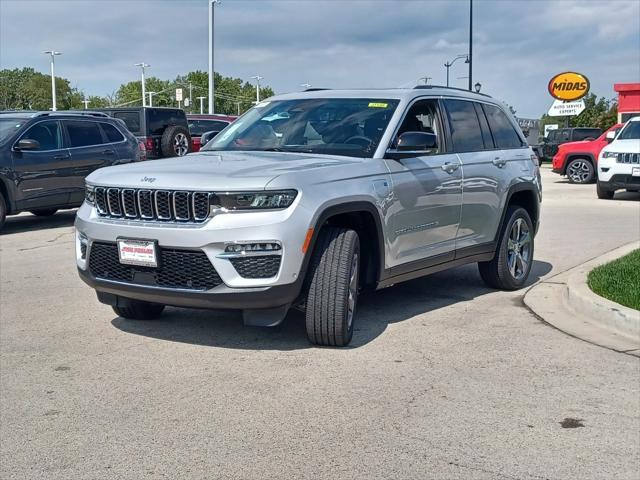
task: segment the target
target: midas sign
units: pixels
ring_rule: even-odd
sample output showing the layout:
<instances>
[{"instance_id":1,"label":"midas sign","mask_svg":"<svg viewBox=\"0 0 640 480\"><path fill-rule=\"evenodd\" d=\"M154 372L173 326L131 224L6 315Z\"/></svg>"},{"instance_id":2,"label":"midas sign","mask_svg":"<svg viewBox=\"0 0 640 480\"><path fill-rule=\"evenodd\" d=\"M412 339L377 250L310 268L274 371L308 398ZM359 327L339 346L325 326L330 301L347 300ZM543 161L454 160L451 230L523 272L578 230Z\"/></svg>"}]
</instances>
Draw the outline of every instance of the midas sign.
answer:
<instances>
[{"instance_id":1,"label":"midas sign","mask_svg":"<svg viewBox=\"0 0 640 480\"><path fill-rule=\"evenodd\" d=\"M568 101L573 101L578 100L589 93L590 83L587 77L581 74L574 72L564 72L555 76L549 81L548 90L551 96L559 100Z\"/></svg>"}]
</instances>

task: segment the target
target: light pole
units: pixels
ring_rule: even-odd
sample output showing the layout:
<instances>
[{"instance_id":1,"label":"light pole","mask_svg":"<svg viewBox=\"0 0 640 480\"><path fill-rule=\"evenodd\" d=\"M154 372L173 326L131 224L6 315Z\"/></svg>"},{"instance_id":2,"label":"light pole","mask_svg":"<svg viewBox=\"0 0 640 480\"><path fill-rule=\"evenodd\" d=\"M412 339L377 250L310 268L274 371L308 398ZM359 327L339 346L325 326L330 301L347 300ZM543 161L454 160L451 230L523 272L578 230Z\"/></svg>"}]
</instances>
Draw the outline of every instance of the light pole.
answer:
<instances>
[{"instance_id":1,"label":"light pole","mask_svg":"<svg viewBox=\"0 0 640 480\"><path fill-rule=\"evenodd\" d=\"M452 65L458 60L464 58L466 59L464 63L469 63L468 56L466 55L460 54L462 55L457 55L454 59L448 62L445 62L444 66L446 67L446 86L449 87L449 70Z\"/></svg>"},{"instance_id":2,"label":"light pole","mask_svg":"<svg viewBox=\"0 0 640 480\"><path fill-rule=\"evenodd\" d=\"M256 80L256 104L260 102L260 93L259 95L260 81L265 77L263 77L259 75L254 75L256 76L252 76L251 78Z\"/></svg>"},{"instance_id":3,"label":"light pole","mask_svg":"<svg viewBox=\"0 0 640 480\"><path fill-rule=\"evenodd\" d=\"M145 69L146 67L150 67L150 65L143 62L133 65L141 67L141 73L142 95L142 106L145 107L146 105L146 100L145 79Z\"/></svg>"},{"instance_id":4,"label":"light pole","mask_svg":"<svg viewBox=\"0 0 640 480\"><path fill-rule=\"evenodd\" d=\"M153 95L157 93L158 92L149 91L147 93L149 97L149 106L151 107L153 106L153 102L152 99Z\"/></svg>"},{"instance_id":5,"label":"light pole","mask_svg":"<svg viewBox=\"0 0 640 480\"><path fill-rule=\"evenodd\" d=\"M200 114L203 114L203 100L208 97L202 96L200 96L196 98L200 100Z\"/></svg>"},{"instance_id":6,"label":"light pole","mask_svg":"<svg viewBox=\"0 0 640 480\"><path fill-rule=\"evenodd\" d=\"M307 89L311 88L312 85L308 83L304 83L300 85L302 88L306 90Z\"/></svg>"},{"instance_id":7,"label":"light pole","mask_svg":"<svg viewBox=\"0 0 640 480\"><path fill-rule=\"evenodd\" d=\"M55 76L55 69L54 65L55 63L54 58L56 55L60 55L63 53L53 50L42 52L51 56L51 61L50 66L51 70L52 94L52 111L57 111L56 99Z\"/></svg>"},{"instance_id":8,"label":"light pole","mask_svg":"<svg viewBox=\"0 0 640 480\"><path fill-rule=\"evenodd\" d=\"M430 79L431 81L432 77L427 76L425 77L420 77L418 80L418 82L419 84L420 80L424 80L425 82L425 86L426 84L427 86Z\"/></svg>"},{"instance_id":9,"label":"light pole","mask_svg":"<svg viewBox=\"0 0 640 480\"><path fill-rule=\"evenodd\" d=\"M214 114L215 110L214 93L215 88L214 69L214 18L215 4L220 3L220 0L209 0L209 70L208 68L209 91L208 110L209 114Z\"/></svg>"},{"instance_id":10,"label":"light pole","mask_svg":"<svg viewBox=\"0 0 640 480\"><path fill-rule=\"evenodd\" d=\"M90 102L91 101L85 98L82 102L84 104L84 108L85 110L88 109L88 105Z\"/></svg>"},{"instance_id":11,"label":"light pole","mask_svg":"<svg viewBox=\"0 0 640 480\"><path fill-rule=\"evenodd\" d=\"M469 0L469 46L468 63L469 67L468 74L468 90L471 91L472 89L472 43L473 21L473 0Z\"/></svg>"}]
</instances>

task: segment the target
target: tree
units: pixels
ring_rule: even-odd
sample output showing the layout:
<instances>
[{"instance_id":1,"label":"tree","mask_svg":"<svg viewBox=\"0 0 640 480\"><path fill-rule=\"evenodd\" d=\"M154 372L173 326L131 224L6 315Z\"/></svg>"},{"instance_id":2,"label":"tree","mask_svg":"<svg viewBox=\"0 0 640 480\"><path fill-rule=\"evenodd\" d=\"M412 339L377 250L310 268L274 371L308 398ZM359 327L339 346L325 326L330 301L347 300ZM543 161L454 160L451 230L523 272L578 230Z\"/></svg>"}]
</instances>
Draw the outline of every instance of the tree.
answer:
<instances>
[{"instance_id":1,"label":"tree","mask_svg":"<svg viewBox=\"0 0 640 480\"><path fill-rule=\"evenodd\" d=\"M586 127L599 128L604 131L613 125L617 122L617 103L612 100L608 100L602 97L599 100L596 95L592 93L584 97L585 110L576 116L568 117L551 117L546 114L542 115L540 122L540 131L544 133L544 126L550 124L557 124L561 127L564 127L567 120L570 127Z\"/></svg>"},{"instance_id":2,"label":"tree","mask_svg":"<svg viewBox=\"0 0 640 480\"><path fill-rule=\"evenodd\" d=\"M6 69L0 70L0 109L17 109L48 110L52 107L51 84L51 76L37 72L32 68L25 67L21 69ZM83 94L76 88L72 87L67 79L56 76L56 93L58 110L82 108Z\"/></svg>"}]
</instances>

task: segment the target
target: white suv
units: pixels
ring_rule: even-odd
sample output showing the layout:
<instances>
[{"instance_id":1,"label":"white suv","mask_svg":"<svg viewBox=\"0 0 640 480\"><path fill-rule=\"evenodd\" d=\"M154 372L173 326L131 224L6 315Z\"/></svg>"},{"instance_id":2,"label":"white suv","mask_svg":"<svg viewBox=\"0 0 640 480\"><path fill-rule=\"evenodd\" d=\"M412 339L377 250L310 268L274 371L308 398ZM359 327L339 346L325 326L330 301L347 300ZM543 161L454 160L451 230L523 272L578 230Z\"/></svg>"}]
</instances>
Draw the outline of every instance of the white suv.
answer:
<instances>
[{"instance_id":1,"label":"white suv","mask_svg":"<svg viewBox=\"0 0 640 480\"><path fill-rule=\"evenodd\" d=\"M629 119L612 143L602 149L598 161L598 170L597 193L599 199L612 199L616 190L623 189L630 191L640 191L640 116Z\"/></svg>"}]
</instances>

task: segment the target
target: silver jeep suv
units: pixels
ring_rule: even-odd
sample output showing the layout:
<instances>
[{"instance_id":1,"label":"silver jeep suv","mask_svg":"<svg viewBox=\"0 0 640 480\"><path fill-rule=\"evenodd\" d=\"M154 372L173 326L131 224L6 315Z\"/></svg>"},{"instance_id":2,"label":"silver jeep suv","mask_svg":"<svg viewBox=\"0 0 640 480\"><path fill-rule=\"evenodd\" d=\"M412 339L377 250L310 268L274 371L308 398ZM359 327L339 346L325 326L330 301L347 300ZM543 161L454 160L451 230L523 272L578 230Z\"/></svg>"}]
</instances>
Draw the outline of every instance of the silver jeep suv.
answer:
<instances>
[{"instance_id":1,"label":"silver jeep suv","mask_svg":"<svg viewBox=\"0 0 640 480\"><path fill-rule=\"evenodd\" d=\"M500 103L487 96L443 87L418 87L414 89L364 90L316 90L276 96L260 103L220 133L199 152L186 157L104 168L87 177L86 200L77 213L76 259L81 278L97 291L99 301L111 305L118 315L131 319L158 318L166 305L183 307L241 309L246 324L269 326L280 323L291 306L305 310L308 339L314 344L343 346L351 340L359 292L366 288L378 289L455 266L477 262L482 279L492 287L510 290L524 286L533 262L534 236L538 228L541 187L537 161L515 121Z\"/></svg>"}]
</instances>

